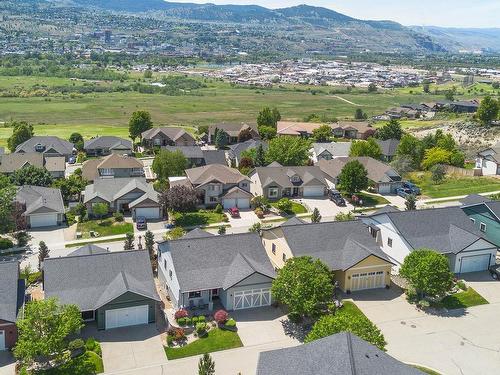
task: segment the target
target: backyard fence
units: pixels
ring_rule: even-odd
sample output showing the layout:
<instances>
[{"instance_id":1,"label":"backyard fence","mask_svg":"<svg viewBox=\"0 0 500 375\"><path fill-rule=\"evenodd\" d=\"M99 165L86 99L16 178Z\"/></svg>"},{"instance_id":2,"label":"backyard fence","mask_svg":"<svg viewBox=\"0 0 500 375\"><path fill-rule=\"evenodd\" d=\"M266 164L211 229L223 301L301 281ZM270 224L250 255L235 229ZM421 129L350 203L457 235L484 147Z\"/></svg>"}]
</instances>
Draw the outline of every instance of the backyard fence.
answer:
<instances>
[{"instance_id":1,"label":"backyard fence","mask_svg":"<svg viewBox=\"0 0 500 375\"><path fill-rule=\"evenodd\" d=\"M446 174L452 174L462 176L471 177L482 176L482 170L480 169L468 169L456 167L455 166L445 165L445 170Z\"/></svg>"}]
</instances>

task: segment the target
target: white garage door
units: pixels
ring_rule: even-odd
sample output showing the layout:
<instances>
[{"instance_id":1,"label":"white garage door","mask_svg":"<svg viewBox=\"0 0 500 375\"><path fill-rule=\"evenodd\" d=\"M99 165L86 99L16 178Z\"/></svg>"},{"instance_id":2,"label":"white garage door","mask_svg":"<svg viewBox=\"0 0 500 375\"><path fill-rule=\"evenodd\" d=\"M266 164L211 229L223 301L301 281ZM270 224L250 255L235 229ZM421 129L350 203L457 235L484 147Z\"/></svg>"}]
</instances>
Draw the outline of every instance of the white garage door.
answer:
<instances>
[{"instance_id":1,"label":"white garage door","mask_svg":"<svg viewBox=\"0 0 500 375\"><path fill-rule=\"evenodd\" d=\"M144 324L148 324L148 312L149 308L148 305L144 305L140 306L137 306L119 309L105 310L105 329L137 325Z\"/></svg>"},{"instance_id":2,"label":"white garage door","mask_svg":"<svg viewBox=\"0 0 500 375\"><path fill-rule=\"evenodd\" d=\"M488 269L490 261L490 254L486 254L482 255L462 257L461 262L460 273L474 272L486 270Z\"/></svg>"},{"instance_id":3,"label":"white garage door","mask_svg":"<svg viewBox=\"0 0 500 375\"><path fill-rule=\"evenodd\" d=\"M236 292L234 294L233 309L238 310L258 307L265 306L269 306L271 303L271 294L269 288L262 289L254 289Z\"/></svg>"},{"instance_id":4,"label":"white garage door","mask_svg":"<svg viewBox=\"0 0 500 375\"><path fill-rule=\"evenodd\" d=\"M42 215L30 215L30 224L32 228L42 227L55 226L57 225L57 214L46 214Z\"/></svg>"},{"instance_id":5,"label":"white garage door","mask_svg":"<svg viewBox=\"0 0 500 375\"><path fill-rule=\"evenodd\" d=\"M324 187L322 186L314 186L312 187L304 187L303 192L303 196L306 197L319 197L324 195Z\"/></svg>"},{"instance_id":6,"label":"white garage door","mask_svg":"<svg viewBox=\"0 0 500 375\"><path fill-rule=\"evenodd\" d=\"M231 208L236 207L236 199L224 199L223 204L224 209L228 209Z\"/></svg>"},{"instance_id":7,"label":"white garage door","mask_svg":"<svg viewBox=\"0 0 500 375\"><path fill-rule=\"evenodd\" d=\"M0 331L0 351L6 350L5 343L5 331L1 330Z\"/></svg>"},{"instance_id":8,"label":"white garage door","mask_svg":"<svg viewBox=\"0 0 500 375\"><path fill-rule=\"evenodd\" d=\"M384 271L378 271L374 272L370 272L355 274L351 275L351 291L370 289L381 288L385 287L384 275Z\"/></svg>"},{"instance_id":9,"label":"white garage door","mask_svg":"<svg viewBox=\"0 0 500 375\"><path fill-rule=\"evenodd\" d=\"M250 200L247 198L240 198L236 199L236 206L241 209L246 209L250 207Z\"/></svg>"},{"instance_id":10,"label":"white garage door","mask_svg":"<svg viewBox=\"0 0 500 375\"><path fill-rule=\"evenodd\" d=\"M144 217L147 219L158 219L160 216L159 211L160 213L160 209L157 207L150 207L148 208L136 208L135 213L136 211L136 217Z\"/></svg>"}]
</instances>

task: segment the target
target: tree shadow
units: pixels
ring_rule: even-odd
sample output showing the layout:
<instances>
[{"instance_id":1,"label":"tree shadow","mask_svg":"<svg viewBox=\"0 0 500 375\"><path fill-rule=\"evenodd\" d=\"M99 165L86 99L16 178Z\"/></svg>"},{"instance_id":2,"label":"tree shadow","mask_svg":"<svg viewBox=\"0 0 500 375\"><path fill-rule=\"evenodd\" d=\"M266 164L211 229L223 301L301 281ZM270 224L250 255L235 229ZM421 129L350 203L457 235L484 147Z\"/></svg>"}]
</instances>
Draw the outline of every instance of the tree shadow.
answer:
<instances>
[{"instance_id":1,"label":"tree shadow","mask_svg":"<svg viewBox=\"0 0 500 375\"><path fill-rule=\"evenodd\" d=\"M303 343L307 335L312 328L313 323L295 323L286 318L280 321L284 330L284 333L288 336L297 340L302 343Z\"/></svg>"}]
</instances>

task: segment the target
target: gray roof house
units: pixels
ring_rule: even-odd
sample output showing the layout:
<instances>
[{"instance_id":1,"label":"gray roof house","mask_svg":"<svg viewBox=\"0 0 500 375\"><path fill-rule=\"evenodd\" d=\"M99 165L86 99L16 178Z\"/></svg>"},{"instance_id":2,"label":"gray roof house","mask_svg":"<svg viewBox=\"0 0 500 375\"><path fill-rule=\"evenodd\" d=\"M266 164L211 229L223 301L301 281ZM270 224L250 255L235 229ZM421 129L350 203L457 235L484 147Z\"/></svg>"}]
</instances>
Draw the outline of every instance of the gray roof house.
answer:
<instances>
[{"instance_id":1,"label":"gray roof house","mask_svg":"<svg viewBox=\"0 0 500 375\"><path fill-rule=\"evenodd\" d=\"M41 153L48 157L55 156L63 156L67 161L74 152L74 146L72 143L62 139L55 136L34 136L16 147L15 153L31 153L36 152Z\"/></svg>"},{"instance_id":2,"label":"gray roof house","mask_svg":"<svg viewBox=\"0 0 500 375\"><path fill-rule=\"evenodd\" d=\"M151 323L156 321L156 306L160 299L156 290L149 257L147 251L133 250L129 251L49 258L44 261L43 286L46 298L55 297L63 304L74 304L78 306L85 321L97 321L97 329L106 329Z\"/></svg>"},{"instance_id":3,"label":"gray roof house","mask_svg":"<svg viewBox=\"0 0 500 375\"><path fill-rule=\"evenodd\" d=\"M164 146L163 149L174 152L175 151L180 151L188 161L189 168L196 167L213 164L218 164L227 165L227 163L224 150L205 150L198 146Z\"/></svg>"},{"instance_id":4,"label":"gray roof house","mask_svg":"<svg viewBox=\"0 0 500 375\"><path fill-rule=\"evenodd\" d=\"M395 169L389 165L370 157L341 157L330 160L320 160L316 165L320 167L323 172L327 175L327 179L335 186L338 182L338 177L345 165L349 162L355 160L359 161L365 168L368 174L368 179L370 180L375 191L381 194L388 194L395 193L396 189L402 187L402 179Z\"/></svg>"},{"instance_id":5,"label":"gray roof house","mask_svg":"<svg viewBox=\"0 0 500 375\"><path fill-rule=\"evenodd\" d=\"M160 147L169 145L174 146L193 146L197 143L194 137L181 127L156 127L146 131L141 134L143 146L147 148Z\"/></svg>"},{"instance_id":6,"label":"gray roof house","mask_svg":"<svg viewBox=\"0 0 500 375\"><path fill-rule=\"evenodd\" d=\"M139 160L131 156L113 153L102 158L96 158L85 161L82 166L82 177L88 181L93 181L99 179L126 178L137 177L144 177L145 173L144 168L144 164Z\"/></svg>"},{"instance_id":7,"label":"gray roof house","mask_svg":"<svg viewBox=\"0 0 500 375\"><path fill-rule=\"evenodd\" d=\"M373 345L348 332L343 332L294 347L261 352L259 356L256 375L378 375L424 375L422 371L398 361Z\"/></svg>"},{"instance_id":8,"label":"gray roof house","mask_svg":"<svg viewBox=\"0 0 500 375\"><path fill-rule=\"evenodd\" d=\"M314 162L324 159L325 160L330 160L339 157L348 157L352 143L353 142L333 142L329 143L313 143L312 152L312 158Z\"/></svg>"},{"instance_id":9,"label":"gray roof house","mask_svg":"<svg viewBox=\"0 0 500 375\"><path fill-rule=\"evenodd\" d=\"M385 288L390 285L390 275L393 264L370 234L368 226L359 220L342 222L306 223L299 219L294 218L276 227L262 231L262 241L273 266L278 269L283 267L286 261L292 257L309 256L319 259L333 271L336 280L343 291L350 292L365 289ZM366 272L369 267L370 272Z\"/></svg>"},{"instance_id":10,"label":"gray roof house","mask_svg":"<svg viewBox=\"0 0 500 375\"><path fill-rule=\"evenodd\" d=\"M483 176L492 175L496 175L500 174L500 143L498 143L486 149L479 152L476 161L476 168L480 168Z\"/></svg>"},{"instance_id":11,"label":"gray roof house","mask_svg":"<svg viewBox=\"0 0 500 375\"><path fill-rule=\"evenodd\" d=\"M476 228L478 230L490 241L500 247L500 201L496 201L492 200L487 197L479 195L469 195L460 201L462 204L461 208Z\"/></svg>"},{"instance_id":12,"label":"gray roof house","mask_svg":"<svg viewBox=\"0 0 500 375\"><path fill-rule=\"evenodd\" d=\"M215 139L216 131L223 131L227 134L228 138L228 144L233 144L237 143L240 139L240 134L244 131L248 131L252 139L261 139L256 124L238 123L217 123L219 124L210 125L208 129L208 143L215 143Z\"/></svg>"},{"instance_id":13,"label":"gray roof house","mask_svg":"<svg viewBox=\"0 0 500 375\"><path fill-rule=\"evenodd\" d=\"M392 161L395 155L400 142L400 140L396 139L381 140L377 139L377 143L378 143L381 149L382 153L382 157L385 162L389 162Z\"/></svg>"},{"instance_id":14,"label":"gray roof house","mask_svg":"<svg viewBox=\"0 0 500 375\"><path fill-rule=\"evenodd\" d=\"M26 223L29 228L35 228L61 225L64 220L65 209L61 192L59 189L35 186L25 185L18 188L15 199L23 208L23 215L26 219Z\"/></svg>"},{"instance_id":15,"label":"gray roof house","mask_svg":"<svg viewBox=\"0 0 500 375\"><path fill-rule=\"evenodd\" d=\"M323 197L326 193L328 186L325 173L317 166L302 166L284 167L276 162L266 167L256 167L249 175L252 181L251 191L255 195L261 195L271 199L279 199L283 197Z\"/></svg>"},{"instance_id":16,"label":"gray roof house","mask_svg":"<svg viewBox=\"0 0 500 375\"><path fill-rule=\"evenodd\" d=\"M53 178L64 178L65 176L66 162L65 157L61 156L48 157L41 153L35 152L28 153L15 153L5 154L0 156L0 173L11 174L20 169L30 166L41 168L45 168L49 172Z\"/></svg>"},{"instance_id":17,"label":"gray roof house","mask_svg":"<svg viewBox=\"0 0 500 375\"><path fill-rule=\"evenodd\" d=\"M12 348L15 344L17 340L17 332L16 321L23 313L25 298L25 284L24 279L20 279L19 274L19 262L16 260L12 261L0 261L0 353L4 350Z\"/></svg>"},{"instance_id":18,"label":"gray roof house","mask_svg":"<svg viewBox=\"0 0 500 375\"><path fill-rule=\"evenodd\" d=\"M264 141L257 139L252 139L244 142L234 144L229 146L229 150L227 152L228 160L232 163L237 167L239 166L239 162L241 158L241 154L245 151L252 149L257 149L261 145L266 152L268 148L268 143Z\"/></svg>"},{"instance_id":19,"label":"gray roof house","mask_svg":"<svg viewBox=\"0 0 500 375\"><path fill-rule=\"evenodd\" d=\"M91 215L93 205L97 203L105 203L109 205L110 211L115 212L131 213L133 218L140 217L144 217L147 219L162 219L162 212L158 195L151 184L146 182L145 178L121 178L119 179L101 179L95 180L93 184L87 185L83 194L83 203L87 206L87 210Z\"/></svg>"},{"instance_id":20,"label":"gray roof house","mask_svg":"<svg viewBox=\"0 0 500 375\"><path fill-rule=\"evenodd\" d=\"M68 254L68 256L76 256L91 255L108 253L110 251L107 249L105 249L94 244L87 244L75 250Z\"/></svg>"},{"instance_id":21,"label":"gray roof house","mask_svg":"<svg viewBox=\"0 0 500 375\"><path fill-rule=\"evenodd\" d=\"M488 240L484 234L476 228L474 224L463 211L461 207L447 207L443 208L426 209L409 211L396 211L376 213L362 218L365 223L370 226L370 231L391 261L398 267L403 263L405 257L414 250L425 248L431 249L447 256L451 271L457 274L487 270L490 265L494 264L496 260L497 246Z\"/></svg>"},{"instance_id":22,"label":"gray roof house","mask_svg":"<svg viewBox=\"0 0 500 375\"><path fill-rule=\"evenodd\" d=\"M118 137L114 136L100 136L84 141L84 149L87 155L98 156L103 156L108 155L112 153L122 155L131 155L133 151L132 141Z\"/></svg>"},{"instance_id":23,"label":"gray roof house","mask_svg":"<svg viewBox=\"0 0 500 375\"><path fill-rule=\"evenodd\" d=\"M248 233L216 236L200 231L188 233L186 237L175 240L165 241L158 244L158 275L161 285L169 295L175 308L185 308L200 307L212 310L220 303L226 310L235 310L267 306L271 304L271 298L270 289L272 281L275 277L275 272L265 252L260 238L257 233Z\"/></svg>"}]
</instances>

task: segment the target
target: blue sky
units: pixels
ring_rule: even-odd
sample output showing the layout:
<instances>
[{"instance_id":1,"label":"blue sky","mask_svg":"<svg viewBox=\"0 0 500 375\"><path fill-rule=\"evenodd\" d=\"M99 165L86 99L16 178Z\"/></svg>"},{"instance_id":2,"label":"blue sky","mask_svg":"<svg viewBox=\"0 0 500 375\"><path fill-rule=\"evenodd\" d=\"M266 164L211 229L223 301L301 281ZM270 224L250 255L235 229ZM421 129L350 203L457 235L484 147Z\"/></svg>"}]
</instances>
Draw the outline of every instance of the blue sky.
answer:
<instances>
[{"instance_id":1,"label":"blue sky","mask_svg":"<svg viewBox=\"0 0 500 375\"><path fill-rule=\"evenodd\" d=\"M500 0L335 0L331 1L325 0L204 0L170 0L172 1L185 2L227 4L256 4L271 8L277 8L291 6L305 3L312 5L327 7L350 16L363 19L390 19L406 25L428 25L458 27L495 27L500 28Z\"/></svg>"}]
</instances>

